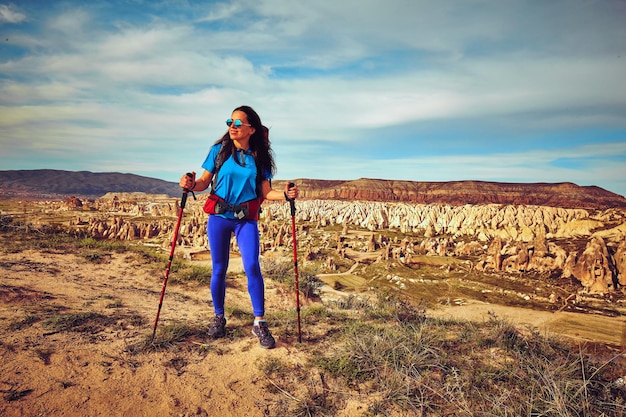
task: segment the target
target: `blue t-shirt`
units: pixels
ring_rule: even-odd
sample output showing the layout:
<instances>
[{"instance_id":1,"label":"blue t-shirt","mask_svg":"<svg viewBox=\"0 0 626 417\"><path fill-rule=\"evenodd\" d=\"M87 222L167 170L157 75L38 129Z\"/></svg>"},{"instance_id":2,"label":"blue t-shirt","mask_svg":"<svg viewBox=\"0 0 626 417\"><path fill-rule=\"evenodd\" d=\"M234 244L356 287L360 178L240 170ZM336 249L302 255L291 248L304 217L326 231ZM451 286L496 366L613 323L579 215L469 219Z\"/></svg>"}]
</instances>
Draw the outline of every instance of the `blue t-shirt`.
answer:
<instances>
[{"instance_id":1,"label":"blue t-shirt","mask_svg":"<svg viewBox=\"0 0 626 417\"><path fill-rule=\"evenodd\" d=\"M256 189L256 182L257 170L254 156L243 151L237 151L237 156L241 165L234 161L232 155L229 155L225 162L220 167L215 185L214 193L229 203L237 205L257 198ZM215 174L216 167L215 163L222 144L217 144L212 146L202 166L206 170ZM271 173L265 172L263 176L263 180L267 180L271 179ZM245 162L242 162L242 156Z\"/></svg>"}]
</instances>

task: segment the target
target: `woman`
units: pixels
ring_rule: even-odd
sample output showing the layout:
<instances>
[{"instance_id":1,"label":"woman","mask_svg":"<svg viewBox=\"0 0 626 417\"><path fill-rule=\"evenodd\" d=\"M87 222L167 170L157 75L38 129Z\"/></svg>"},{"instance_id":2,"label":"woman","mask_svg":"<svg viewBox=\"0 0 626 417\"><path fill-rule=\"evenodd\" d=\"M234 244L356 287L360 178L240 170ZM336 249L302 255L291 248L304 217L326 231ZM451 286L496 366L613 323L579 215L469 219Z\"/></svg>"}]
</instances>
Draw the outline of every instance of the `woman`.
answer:
<instances>
[{"instance_id":1,"label":"woman","mask_svg":"<svg viewBox=\"0 0 626 417\"><path fill-rule=\"evenodd\" d=\"M211 148L202 166L205 170L197 180L195 174L182 176L179 183L181 187L193 191L204 191L212 184L211 194L207 203L212 203L210 207L205 206L205 211L210 213L207 224L207 231L212 261L211 290L215 315L208 331L210 337L217 338L225 336L225 327L224 306L226 286L226 274L228 266L231 234L235 235L242 258L244 270L248 280L248 290L252 304L254 316L253 334L257 336L262 347L270 349L275 347L275 341L264 318L264 282L259 265L260 245L257 220L260 202L265 199L272 200L295 199L299 194L296 186L281 192L272 189L270 181L276 169L266 129L257 113L250 106L242 106L235 109L227 121L228 131Z\"/></svg>"}]
</instances>

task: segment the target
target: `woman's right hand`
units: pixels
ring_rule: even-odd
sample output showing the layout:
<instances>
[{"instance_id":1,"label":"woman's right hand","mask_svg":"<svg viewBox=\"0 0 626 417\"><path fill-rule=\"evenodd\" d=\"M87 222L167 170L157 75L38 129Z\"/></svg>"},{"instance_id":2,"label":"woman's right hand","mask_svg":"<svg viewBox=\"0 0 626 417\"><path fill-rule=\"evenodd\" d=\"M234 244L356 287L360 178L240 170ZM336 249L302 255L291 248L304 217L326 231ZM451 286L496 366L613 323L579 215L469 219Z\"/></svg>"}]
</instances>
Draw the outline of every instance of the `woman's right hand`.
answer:
<instances>
[{"instance_id":1,"label":"woman's right hand","mask_svg":"<svg viewBox=\"0 0 626 417\"><path fill-rule=\"evenodd\" d=\"M191 175L187 174L184 174L180 179L179 184L181 188L186 189L191 191L194 187L196 182L195 180L196 174L195 172L191 172Z\"/></svg>"}]
</instances>

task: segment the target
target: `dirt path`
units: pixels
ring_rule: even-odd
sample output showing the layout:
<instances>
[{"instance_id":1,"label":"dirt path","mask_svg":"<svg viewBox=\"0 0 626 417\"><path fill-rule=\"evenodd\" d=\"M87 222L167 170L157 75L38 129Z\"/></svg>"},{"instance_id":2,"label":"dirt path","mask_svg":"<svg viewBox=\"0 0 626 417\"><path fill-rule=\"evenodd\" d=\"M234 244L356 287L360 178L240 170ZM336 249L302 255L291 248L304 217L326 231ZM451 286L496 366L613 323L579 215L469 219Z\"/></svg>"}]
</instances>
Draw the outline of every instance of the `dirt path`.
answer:
<instances>
[{"instance_id":1,"label":"dirt path","mask_svg":"<svg viewBox=\"0 0 626 417\"><path fill-rule=\"evenodd\" d=\"M499 318L506 319L517 325L527 325L535 328L543 333L561 335L581 340L605 343L626 348L626 317L611 317L588 314L580 314L562 311L558 312L541 311L491 304L473 300L468 300L465 304L456 306L445 306L429 312L430 316L437 317L461 319L476 321L487 321L492 314Z\"/></svg>"}]
</instances>

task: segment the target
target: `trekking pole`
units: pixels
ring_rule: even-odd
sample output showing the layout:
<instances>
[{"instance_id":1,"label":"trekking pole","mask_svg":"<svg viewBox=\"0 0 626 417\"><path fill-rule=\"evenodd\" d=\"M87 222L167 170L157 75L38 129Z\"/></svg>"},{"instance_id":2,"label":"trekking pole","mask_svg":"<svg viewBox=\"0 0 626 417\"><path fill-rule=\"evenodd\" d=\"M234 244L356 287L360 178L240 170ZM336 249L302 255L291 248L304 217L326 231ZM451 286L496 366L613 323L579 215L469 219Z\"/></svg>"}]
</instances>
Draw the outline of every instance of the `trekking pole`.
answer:
<instances>
[{"instance_id":1,"label":"trekking pole","mask_svg":"<svg viewBox=\"0 0 626 417\"><path fill-rule=\"evenodd\" d=\"M155 335L162 306L166 288L169 275L173 258L183 213L186 203L188 194L190 190L184 187L178 212L178 217L173 236L168 263L167 264L163 283L155 321L154 324L151 342L154 340ZM187 173L186 175L191 178L193 177L191 173ZM195 200L195 194L191 191L194 198Z\"/></svg>"},{"instance_id":2,"label":"trekking pole","mask_svg":"<svg viewBox=\"0 0 626 417\"><path fill-rule=\"evenodd\" d=\"M292 225L293 246L294 260L295 285L296 293L297 314L298 332L298 342L301 343L302 342L301 329L300 308L299 293L299 276L298 272L297 249L296 229L295 222L295 215L296 211L295 204L295 199L291 199L287 198L290 204ZM291 181L288 185L288 190L296 185Z\"/></svg>"}]
</instances>

